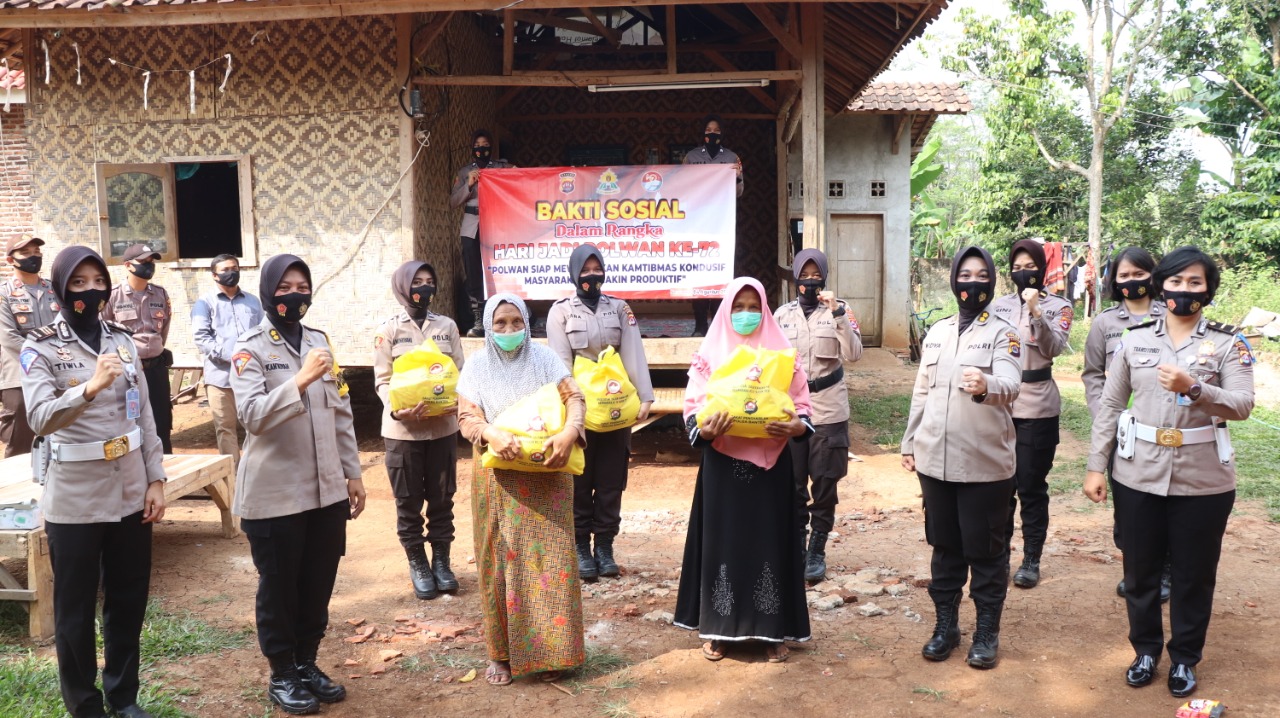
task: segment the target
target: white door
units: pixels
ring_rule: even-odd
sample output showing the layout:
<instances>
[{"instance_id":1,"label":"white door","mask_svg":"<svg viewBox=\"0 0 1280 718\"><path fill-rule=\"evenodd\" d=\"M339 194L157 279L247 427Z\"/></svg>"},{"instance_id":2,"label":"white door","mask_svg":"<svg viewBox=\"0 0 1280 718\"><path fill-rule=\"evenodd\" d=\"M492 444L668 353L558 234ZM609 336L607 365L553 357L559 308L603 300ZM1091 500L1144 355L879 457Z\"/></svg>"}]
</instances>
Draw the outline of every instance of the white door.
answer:
<instances>
[{"instance_id":1,"label":"white door","mask_svg":"<svg viewBox=\"0 0 1280 718\"><path fill-rule=\"evenodd\" d=\"M827 244L831 248L832 272L836 283L828 282L838 297L846 301L853 311L860 325L864 346L879 346L882 338L883 219L882 215L832 215L829 226L833 235Z\"/></svg>"}]
</instances>

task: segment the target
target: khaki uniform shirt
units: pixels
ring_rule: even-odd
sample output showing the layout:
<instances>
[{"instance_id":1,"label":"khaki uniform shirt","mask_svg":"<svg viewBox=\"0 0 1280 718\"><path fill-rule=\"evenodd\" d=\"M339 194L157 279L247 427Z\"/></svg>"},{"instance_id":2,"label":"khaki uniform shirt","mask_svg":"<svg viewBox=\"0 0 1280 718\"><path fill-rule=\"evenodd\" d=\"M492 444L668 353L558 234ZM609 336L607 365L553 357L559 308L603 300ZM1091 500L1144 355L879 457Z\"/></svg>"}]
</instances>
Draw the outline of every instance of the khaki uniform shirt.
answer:
<instances>
[{"instance_id":1,"label":"khaki uniform shirt","mask_svg":"<svg viewBox=\"0 0 1280 718\"><path fill-rule=\"evenodd\" d=\"M618 353L641 402L654 402L653 387L637 321L628 304L619 298L602 295L594 312L576 296L559 300L549 310L546 329L548 344L572 372L575 358L580 356L596 361L605 347L612 346Z\"/></svg>"},{"instance_id":2,"label":"khaki uniform shirt","mask_svg":"<svg viewBox=\"0 0 1280 718\"><path fill-rule=\"evenodd\" d=\"M1007 480L1015 475L1016 435L1012 420L1012 405L1019 395L1021 384L1021 354L1025 351L1019 334L1011 324L988 312L982 312L961 335L955 315L937 322L929 331L924 340L920 367L914 389L908 422L901 449L902 455L914 455L918 473L940 480L973 483ZM981 370L987 382L987 397L980 403L962 390L964 370L971 367Z\"/></svg>"},{"instance_id":3,"label":"khaki uniform shirt","mask_svg":"<svg viewBox=\"0 0 1280 718\"><path fill-rule=\"evenodd\" d=\"M807 319L797 300L777 308L775 316L784 334L795 349L810 381L814 381L841 369L844 362L855 362L860 358L863 348L860 332L856 319L842 300L838 304L846 309L842 317L833 317L830 309L820 302ZM833 424L849 420L848 387L843 380L818 392L811 392L810 399L812 410L811 420L814 425Z\"/></svg>"},{"instance_id":4,"label":"khaki uniform shirt","mask_svg":"<svg viewBox=\"0 0 1280 718\"><path fill-rule=\"evenodd\" d=\"M428 338L434 341L439 350L452 358L458 370L463 368L464 354L458 329L454 321L447 317L429 312L421 328L406 312L402 312L386 321L374 335L374 365L375 389L385 408L382 420L382 436L389 439L409 441L431 440L455 434L458 430L457 413L432 417L422 421L400 421L392 418L389 394L394 359L421 345Z\"/></svg>"},{"instance_id":5,"label":"khaki uniform shirt","mask_svg":"<svg viewBox=\"0 0 1280 718\"><path fill-rule=\"evenodd\" d=\"M1137 422L1148 426L1190 429L1211 425L1215 421L1245 421L1254 407L1253 357L1242 337L1202 319L1187 341L1175 348L1162 320L1136 327L1126 334L1111 363L1093 426L1091 451L1087 467L1090 471L1104 472L1117 443L1117 420L1132 396L1130 410ZM1161 496L1216 495L1236 488L1236 463L1234 458L1226 464L1220 462L1215 442L1168 447L1138 439L1132 460L1115 456L1111 478L1132 489ZM1202 386L1201 396L1194 403L1160 387L1157 367L1163 364L1176 364L1189 372Z\"/></svg>"},{"instance_id":6,"label":"khaki uniform shirt","mask_svg":"<svg viewBox=\"0 0 1280 718\"><path fill-rule=\"evenodd\" d=\"M16 276L0 284L0 389L20 388L22 375L18 362L18 355L22 348L26 336L35 329L51 323L57 316L60 308L49 281L41 277L36 285L27 286Z\"/></svg>"},{"instance_id":7,"label":"khaki uniform shirt","mask_svg":"<svg viewBox=\"0 0 1280 718\"><path fill-rule=\"evenodd\" d=\"M126 367L123 374L89 401L84 396L85 386L95 373L97 353L80 341L62 318L31 333L25 342L19 360L25 372L22 385L29 424L36 434L58 444L97 443L128 434L136 427L142 430L142 446L114 460L50 461L40 505L46 520L56 523L78 524L114 522L143 510L146 488L152 482L164 480L163 451L155 426L141 364L135 344L123 328L104 325L101 340L101 353L117 353ZM139 416L136 420L127 417L126 394L132 386L137 388Z\"/></svg>"},{"instance_id":8,"label":"khaki uniform shirt","mask_svg":"<svg viewBox=\"0 0 1280 718\"><path fill-rule=\"evenodd\" d=\"M715 157L711 156L704 146L699 146L689 151L684 155L683 164L727 164L736 165L740 169L741 161L738 155L731 150L722 147ZM744 178L740 172L736 179L736 196L741 197L744 190Z\"/></svg>"},{"instance_id":9,"label":"khaki uniform shirt","mask_svg":"<svg viewBox=\"0 0 1280 718\"><path fill-rule=\"evenodd\" d=\"M294 350L266 319L237 340L232 358L231 382L239 420L248 433L238 468L233 513L245 519L274 518L328 506L348 499L346 480L362 478L350 399L339 394L339 382L330 372L308 386L303 395L294 380L309 350L330 347L325 333L304 326L300 352Z\"/></svg>"},{"instance_id":10,"label":"khaki uniform shirt","mask_svg":"<svg viewBox=\"0 0 1280 718\"><path fill-rule=\"evenodd\" d=\"M994 300L988 310L1015 326L1025 342L1022 353L1022 370L1030 371L1052 368L1054 358L1067 348L1074 310L1068 301L1056 295L1041 293L1040 306L1042 316L1038 319L1033 318L1018 294L1010 294ZM1045 381L1023 383L1019 396L1013 407L1013 418L1032 419L1055 417L1061 414L1061 399L1057 383L1051 378Z\"/></svg>"},{"instance_id":11,"label":"khaki uniform shirt","mask_svg":"<svg viewBox=\"0 0 1280 718\"><path fill-rule=\"evenodd\" d=\"M1162 318L1166 310L1158 301L1151 301L1149 315L1139 317L1132 315L1122 302L1099 313L1093 320L1086 341L1084 367L1082 379L1085 388L1086 400L1091 416L1097 416L1107 370L1124 333L1133 326L1147 321L1148 316L1153 320Z\"/></svg>"},{"instance_id":12,"label":"khaki uniform shirt","mask_svg":"<svg viewBox=\"0 0 1280 718\"><path fill-rule=\"evenodd\" d=\"M478 212L479 206L477 189L479 184L469 187L467 181L470 172L480 168L473 162L458 169L450 197L450 206L456 208L463 205ZM479 230L479 215L467 211L463 215L459 233L460 237L475 238ZM486 169L502 169L514 167L508 161L501 159L490 160Z\"/></svg>"},{"instance_id":13,"label":"khaki uniform shirt","mask_svg":"<svg viewBox=\"0 0 1280 718\"><path fill-rule=\"evenodd\" d=\"M106 305L102 311L102 317L106 320L118 322L133 332L133 340L137 345L142 359L150 359L159 356L165 347L172 317L172 308L170 300L164 288L151 282L142 292L135 292L126 280L114 288Z\"/></svg>"}]
</instances>

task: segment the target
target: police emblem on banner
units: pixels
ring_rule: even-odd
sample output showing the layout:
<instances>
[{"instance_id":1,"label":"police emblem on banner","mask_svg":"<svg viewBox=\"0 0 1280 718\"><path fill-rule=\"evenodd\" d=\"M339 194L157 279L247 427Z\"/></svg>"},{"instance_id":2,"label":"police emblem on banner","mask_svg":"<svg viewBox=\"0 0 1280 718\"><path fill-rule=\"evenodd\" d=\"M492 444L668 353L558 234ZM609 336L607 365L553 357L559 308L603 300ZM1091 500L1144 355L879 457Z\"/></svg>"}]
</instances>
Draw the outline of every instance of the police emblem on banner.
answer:
<instances>
[{"instance_id":1,"label":"police emblem on banner","mask_svg":"<svg viewBox=\"0 0 1280 718\"><path fill-rule=\"evenodd\" d=\"M601 195L608 195L619 194L621 191L618 182L618 175L610 168L604 171L600 177L597 189L597 193Z\"/></svg>"},{"instance_id":2,"label":"police emblem on banner","mask_svg":"<svg viewBox=\"0 0 1280 718\"><path fill-rule=\"evenodd\" d=\"M642 186L646 192L658 192L661 188L663 179L661 173L651 170L644 173L642 177Z\"/></svg>"},{"instance_id":3,"label":"police emblem on banner","mask_svg":"<svg viewBox=\"0 0 1280 718\"><path fill-rule=\"evenodd\" d=\"M571 194L575 191L576 185L576 172L563 172L559 174L559 191L563 194Z\"/></svg>"}]
</instances>

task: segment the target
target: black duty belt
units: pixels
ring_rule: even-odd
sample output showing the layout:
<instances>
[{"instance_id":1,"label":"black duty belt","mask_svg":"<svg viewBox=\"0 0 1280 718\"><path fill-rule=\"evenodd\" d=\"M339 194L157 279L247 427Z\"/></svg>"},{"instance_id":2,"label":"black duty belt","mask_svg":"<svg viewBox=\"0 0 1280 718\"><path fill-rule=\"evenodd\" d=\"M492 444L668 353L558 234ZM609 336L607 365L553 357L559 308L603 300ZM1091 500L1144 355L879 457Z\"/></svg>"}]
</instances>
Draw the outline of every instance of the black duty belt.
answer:
<instances>
[{"instance_id":1,"label":"black duty belt","mask_svg":"<svg viewBox=\"0 0 1280 718\"><path fill-rule=\"evenodd\" d=\"M1052 380L1052 367L1045 367L1045 368L1034 370L1023 370L1022 375L1022 383L1036 383L1050 381Z\"/></svg>"},{"instance_id":2,"label":"black duty belt","mask_svg":"<svg viewBox=\"0 0 1280 718\"><path fill-rule=\"evenodd\" d=\"M479 216L479 207L465 206L464 213Z\"/></svg>"},{"instance_id":3,"label":"black duty belt","mask_svg":"<svg viewBox=\"0 0 1280 718\"><path fill-rule=\"evenodd\" d=\"M816 393L835 385L844 380L844 374L843 367L838 367L834 372L814 380L807 382L810 393Z\"/></svg>"}]
</instances>

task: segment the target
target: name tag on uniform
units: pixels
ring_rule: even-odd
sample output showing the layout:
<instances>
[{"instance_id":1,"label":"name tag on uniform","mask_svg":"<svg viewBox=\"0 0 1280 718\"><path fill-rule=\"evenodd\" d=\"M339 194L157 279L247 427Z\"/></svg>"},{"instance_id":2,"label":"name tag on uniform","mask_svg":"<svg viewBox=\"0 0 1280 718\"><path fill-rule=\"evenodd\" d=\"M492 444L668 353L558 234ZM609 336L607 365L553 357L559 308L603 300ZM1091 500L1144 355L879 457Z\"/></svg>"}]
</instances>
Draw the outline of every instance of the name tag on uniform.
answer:
<instances>
[{"instance_id":1,"label":"name tag on uniform","mask_svg":"<svg viewBox=\"0 0 1280 718\"><path fill-rule=\"evenodd\" d=\"M115 311L116 318L121 321L135 321L138 317L138 311L131 307L129 308L121 308Z\"/></svg>"},{"instance_id":2,"label":"name tag on uniform","mask_svg":"<svg viewBox=\"0 0 1280 718\"><path fill-rule=\"evenodd\" d=\"M138 388L135 386L128 389L125 394L126 400L126 417L131 420L137 420L140 416L140 393Z\"/></svg>"}]
</instances>

